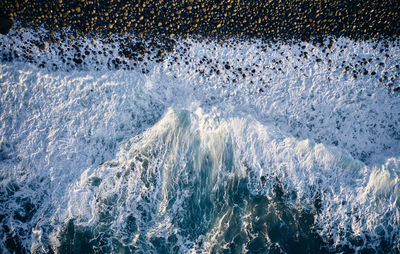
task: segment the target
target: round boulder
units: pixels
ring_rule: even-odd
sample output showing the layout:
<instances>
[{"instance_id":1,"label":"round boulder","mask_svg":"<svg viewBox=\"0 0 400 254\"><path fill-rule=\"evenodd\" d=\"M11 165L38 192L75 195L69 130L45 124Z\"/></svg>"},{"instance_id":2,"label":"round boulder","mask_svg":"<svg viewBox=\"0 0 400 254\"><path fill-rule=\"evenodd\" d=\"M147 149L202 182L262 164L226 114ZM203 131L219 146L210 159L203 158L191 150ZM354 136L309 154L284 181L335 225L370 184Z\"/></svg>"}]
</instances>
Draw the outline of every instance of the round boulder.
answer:
<instances>
[{"instance_id":1,"label":"round boulder","mask_svg":"<svg viewBox=\"0 0 400 254\"><path fill-rule=\"evenodd\" d=\"M9 31L11 28L13 24L12 20L5 16L0 14L0 33L4 35L6 35Z\"/></svg>"}]
</instances>

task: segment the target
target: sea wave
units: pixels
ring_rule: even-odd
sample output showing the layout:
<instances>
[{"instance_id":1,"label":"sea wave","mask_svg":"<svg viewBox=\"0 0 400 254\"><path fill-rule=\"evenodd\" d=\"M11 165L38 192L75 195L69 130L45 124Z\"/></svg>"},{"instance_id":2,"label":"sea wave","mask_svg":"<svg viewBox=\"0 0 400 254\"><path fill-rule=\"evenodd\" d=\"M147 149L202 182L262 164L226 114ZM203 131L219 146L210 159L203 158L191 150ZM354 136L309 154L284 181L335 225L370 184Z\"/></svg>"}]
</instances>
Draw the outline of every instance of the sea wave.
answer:
<instances>
[{"instance_id":1,"label":"sea wave","mask_svg":"<svg viewBox=\"0 0 400 254\"><path fill-rule=\"evenodd\" d=\"M399 222L400 125L398 83L400 52L397 41L354 41L344 38L331 38L331 46L320 46L305 42L265 44L259 41L217 43L192 39L178 39L170 50L160 54L144 42L139 42L149 53L131 58L119 55L120 45L117 36L111 41L85 39L34 46L40 32L21 30L1 38L0 89L0 223L2 227L0 249L4 252L18 251L40 253L53 252L220 252L293 251L336 252L371 250L393 252L400 251Z\"/></svg>"}]
</instances>

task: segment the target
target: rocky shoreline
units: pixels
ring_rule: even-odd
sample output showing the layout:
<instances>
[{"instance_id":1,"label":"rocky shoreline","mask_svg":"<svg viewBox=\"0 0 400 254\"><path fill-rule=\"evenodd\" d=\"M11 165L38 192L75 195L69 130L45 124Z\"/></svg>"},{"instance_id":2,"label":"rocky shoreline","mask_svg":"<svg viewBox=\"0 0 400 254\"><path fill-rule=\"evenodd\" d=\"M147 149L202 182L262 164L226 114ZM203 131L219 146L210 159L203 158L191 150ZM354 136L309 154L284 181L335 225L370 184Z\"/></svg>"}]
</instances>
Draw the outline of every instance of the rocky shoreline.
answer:
<instances>
[{"instance_id":1,"label":"rocky shoreline","mask_svg":"<svg viewBox=\"0 0 400 254\"><path fill-rule=\"evenodd\" d=\"M300 49L299 61L313 61L317 64L324 60L324 56L312 56L299 44L308 42L321 49L326 59L338 38L345 37L355 40L372 40L380 53L384 53L384 59L361 58L354 62L344 62L335 68L356 79L360 76L370 76L394 91L400 91L398 80L400 73L399 65L387 66L389 62L395 62L388 49L388 41L393 41L395 45L399 45L400 27L396 24L399 19L400 1L338 1L330 0L308 1L292 1L272 0L268 2L231 0L217 1L150 1L146 0L139 3L118 0L104 1L28 1L4 0L0 5L0 33L7 33L14 20L14 32L7 35L7 39L0 41L0 59L5 62L20 58L42 67L57 69L62 65L68 69L83 69L103 65L110 69L127 69L136 68L147 74L149 61L160 62L165 60L166 56L184 59L188 66L192 64L184 49L176 51L177 38L184 38L188 37L202 41L212 41L221 44L234 45L239 42L255 39L266 46L271 45L278 47L280 43L295 45ZM232 81L255 75L254 68L234 71L229 62L210 66L212 72L219 76L223 72L233 72ZM62 63L54 63L42 56L46 51L61 57ZM375 70L369 71L367 67L372 61L378 61L382 71ZM205 59L199 65L210 65L209 60ZM24 34L26 29L31 31L29 37ZM107 58L106 63L102 62L103 57Z\"/></svg>"},{"instance_id":2,"label":"rocky shoreline","mask_svg":"<svg viewBox=\"0 0 400 254\"><path fill-rule=\"evenodd\" d=\"M344 36L352 39L393 38L400 37L400 27L397 23L400 19L400 2L395 0L344 1L338 0L295 0L291 1L281 0L256 1L228 0L217 1L213 0L155 0L131 1L113 0L109 1L97 0L88 1L84 0L72 1L58 0L54 1L34 0L3 0L0 4L0 9L5 15L21 23L21 27L28 28L37 27L43 25L50 31L55 32L71 28L76 35L100 34L104 35L115 34L135 33L143 37L174 37L199 36L206 38L229 39L233 38L244 39L258 39L271 41L290 40L308 40L313 39L322 40L328 36Z\"/></svg>"}]
</instances>

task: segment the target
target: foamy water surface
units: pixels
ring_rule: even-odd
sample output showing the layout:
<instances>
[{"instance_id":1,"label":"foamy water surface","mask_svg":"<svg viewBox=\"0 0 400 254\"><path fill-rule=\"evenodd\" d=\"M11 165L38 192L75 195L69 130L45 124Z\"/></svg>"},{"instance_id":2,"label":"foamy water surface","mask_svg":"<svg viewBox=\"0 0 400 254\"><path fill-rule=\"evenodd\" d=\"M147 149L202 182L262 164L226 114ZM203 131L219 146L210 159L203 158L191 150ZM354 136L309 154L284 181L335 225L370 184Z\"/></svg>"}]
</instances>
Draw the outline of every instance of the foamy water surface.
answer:
<instances>
[{"instance_id":1,"label":"foamy water surface","mask_svg":"<svg viewBox=\"0 0 400 254\"><path fill-rule=\"evenodd\" d=\"M189 39L178 41L174 51L166 54L163 62L148 60L134 65L127 59L128 70L110 68L109 62L119 48L99 41L81 40L91 50L106 48L113 52L108 55L90 54L78 68L68 58L69 50L63 62L56 48L33 49L32 58L38 63L45 61L43 68L19 58L0 62L0 224L0 249L6 253L17 249L34 253L61 252L163 253L276 252L339 252L372 250L395 253L400 251L400 95L391 88L398 86L400 50L397 42L358 42L340 38L334 40L333 47L324 49L310 43L283 43L267 45L257 41L220 44ZM14 46L23 43L17 35L21 32L25 39L35 34L31 31L14 32L15 38L2 37L2 53L8 55L11 40ZM58 45L67 49L68 42Z\"/></svg>"}]
</instances>

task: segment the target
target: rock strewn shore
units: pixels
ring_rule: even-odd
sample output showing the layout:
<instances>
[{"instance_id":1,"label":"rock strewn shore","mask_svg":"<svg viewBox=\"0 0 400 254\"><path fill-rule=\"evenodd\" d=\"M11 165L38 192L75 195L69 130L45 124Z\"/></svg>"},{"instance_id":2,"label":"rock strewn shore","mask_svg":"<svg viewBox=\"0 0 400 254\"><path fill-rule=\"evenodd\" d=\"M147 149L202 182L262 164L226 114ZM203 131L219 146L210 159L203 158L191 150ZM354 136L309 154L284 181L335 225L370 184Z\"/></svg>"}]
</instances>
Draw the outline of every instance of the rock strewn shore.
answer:
<instances>
[{"instance_id":1,"label":"rock strewn shore","mask_svg":"<svg viewBox=\"0 0 400 254\"><path fill-rule=\"evenodd\" d=\"M239 42L235 38L264 40L268 46L271 41L279 43L287 41L293 45L299 45L299 40L312 41L315 46L319 45L327 58L336 41L334 37L345 36L354 39L386 39L373 46L388 59L392 57L388 49L387 40L393 39L399 44L400 27L396 23L399 19L399 1L368 1L368 3L359 1L335 1L331 0L321 1L278 1L272 0L265 2L232 0L214 1L143 1L136 3L118 0L104 1L69 1L57 0L52 2L35 0L19 3L15 0L4 0L0 5L0 13L6 22L15 20L16 28L33 28L43 26L51 32L36 32L24 39L23 32L17 32L9 35L9 40L0 42L0 60L5 61L21 58L42 67L56 69L63 65L68 69L84 69L93 64L100 65L98 56L104 55L110 58L106 64L109 69L127 69L140 67L143 73L148 73L146 65L148 61L164 61L166 55L173 51L177 42L176 37L190 36L196 38L217 41L229 39L228 43ZM355 64L344 62L339 67L356 79L360 76L370 75L379 78L379 82L391 89L398 91L399 66L394 58L388 62L381 59L377 59L385 70L381 73L376 70L369 71L363 67L374 59L361 59ZM62 63L54 63L36 56L49 50L60 56ZM230 72L231 66L227 64L212 67L218 75L222 72ZM232 81L238 80L238 75L244 78L255 74L249 71L238 71ZM97 39L101 39L101 48L93 48ZM185 57L185 51L181 51L176 57ZM316 64L323 60L319 57L315 57ZM306 60L309 56L301 50ZM92 41L91 46L87 45L87 41ZM388 67L389 62L394 65Z\"/></svg>"},{"instance_id":2,"label":"rock strewn shore","mask_svg":"<svg viewBox=\"0 0 400 254\"><path fill-rule=\"evenodd\" d=\"M5 15L21 22L23 27L33 27L44 24L47 29L54 31L65 29L69 27L81 34L102 33L100 34L134 32L143 36L171 37L193 35L208 38L252 38L270 40L289 40L293 39L308 40L312 38L324 38L328 36L344 36L354 39L367 39L381 37L391 38L400 36L400 2L396 0L371 0L367 1L359 0L344 1L340 0L269 0L265 1L221 0L154 0L134 1L112 0L108 1L98 0L87 1L83 0L68 1L64 0L45 1L41 0L3 0L0 4L0 9Z\"/></svg>"}]
</instances>

